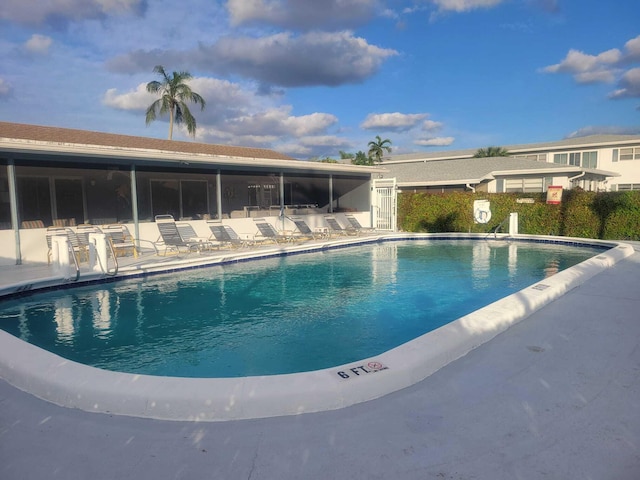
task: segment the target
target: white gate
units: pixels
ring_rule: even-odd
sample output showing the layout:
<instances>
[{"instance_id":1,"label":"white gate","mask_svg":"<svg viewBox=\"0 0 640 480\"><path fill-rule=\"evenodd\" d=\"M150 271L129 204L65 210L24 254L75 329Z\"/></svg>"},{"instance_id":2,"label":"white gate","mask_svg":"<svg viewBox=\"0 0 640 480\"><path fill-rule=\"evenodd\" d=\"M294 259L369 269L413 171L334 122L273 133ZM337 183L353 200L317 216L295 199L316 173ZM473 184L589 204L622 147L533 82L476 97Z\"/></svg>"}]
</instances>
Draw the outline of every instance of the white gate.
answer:
<instances>
[{"instance_id":1,"label":"white gate","mask_svg":"<svg viewBox=\"0 0 640 480\"><path fill-rule=\"evenodd\" d=\"M374 179L372 189L372 206L373 228L383 231L396 231L397 192L396 189L396 178L390 179Z\"/></svg>"}]
</instances>

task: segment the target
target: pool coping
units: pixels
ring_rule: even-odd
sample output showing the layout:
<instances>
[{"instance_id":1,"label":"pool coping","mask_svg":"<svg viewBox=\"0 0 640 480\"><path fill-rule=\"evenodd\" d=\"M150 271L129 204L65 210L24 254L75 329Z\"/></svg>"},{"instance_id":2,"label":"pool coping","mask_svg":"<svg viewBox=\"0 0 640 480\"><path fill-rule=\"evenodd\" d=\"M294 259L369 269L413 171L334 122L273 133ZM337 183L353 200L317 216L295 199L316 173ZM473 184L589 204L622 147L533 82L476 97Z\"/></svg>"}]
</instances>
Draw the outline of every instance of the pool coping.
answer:
<instances>
[{"instance_id":1,"label":"pool coping","mask_svg":"<svg viewBox=\"0 0 640 480\"><path fill-rule=\"evenodd\" d=\"M17 388L58 405L87 411L170 420L219 421L279 416L338 409L377 398L417 383L456 359L461 357L567 292L635 252L633 247L622 242L572 238L524 235L488 237L474 234L395 234L351 238L320 244L268 249L252 254L241 252L218 258L217 262L207 261L207 265L243 261L256 257L260 258L388 240L425 239L521 241L611 247L588 260L462 317L448 324L378 356L349 364L311 372L282 375L213 379L162 377L111 372L69 361L25 342L0 330L0 376ZM195 260L189 259L162 266L175 270L200 267ZM138 268L121 274L126 276L154 273L156 266L143 271ZM30 289L53 287L53 279L45 279L42 284L32 281ZM66 286L58 278L59 286Z\"/></svg>"}]
</instances>

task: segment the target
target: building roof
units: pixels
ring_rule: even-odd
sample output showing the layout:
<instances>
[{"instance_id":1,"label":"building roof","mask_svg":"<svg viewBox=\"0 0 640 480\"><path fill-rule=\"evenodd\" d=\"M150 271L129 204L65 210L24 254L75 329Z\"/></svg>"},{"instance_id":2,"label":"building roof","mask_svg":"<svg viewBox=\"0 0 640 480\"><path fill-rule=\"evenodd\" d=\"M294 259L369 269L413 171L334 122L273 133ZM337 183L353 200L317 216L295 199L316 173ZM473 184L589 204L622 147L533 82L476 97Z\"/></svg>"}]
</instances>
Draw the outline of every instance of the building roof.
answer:
<instances>
[{"instance_id":1,"label":"building roof","mask_svg":"<svg viewBox=\"0 0 640 480\"><path fill-rule=\"evenodd\" d=\"M476 184L499 177L530 175L544 176L577 175L583 173L602 177L619 176L618 173L594 169L589 169L568 165L561 165L520 158L504 157L489 157L485 158L463 158L392 164L385 165L389 172L384 176L391 177L396 177L399 186L436 185L455 185Z\"/></svg>"},{"instance_id":2,"label":"building roof","mask_svg":"<svg viewBox=\"0 0 640 480\"><path fill-rule=\"evenodd\" d=\"M303 161L269 149L158 139L63 128L4 122L0 122L0 157L20 159L45 159L52 162L76 160L88 162L105 161L114 164L175 164L214 168L238 169L255 171L262 170L274 170L311 173L336 173L362 175L385 172L385 168Z\"/></svg>"},{"instance_id":3,"label":"building roof","mask_svg":"<svg viewBox=\"0 0 640 480\"><path fill-rule=\"evenodd\" d=\"M540 143L507 145L501 146L511 154L518 154L544 152L559 150L565 151L606 146L612 147L630 145L640 145L640 135L592 135L588 136L571 138L558 141ZM391 155L384 157L383 163L385 166L390 163L403 162L410 162L417 161L459 158L470 158L479 150L477 149L469 149L442 151L421 152L397 155Z\"/></svg>"},{"instance_id":4,"label":"building roof","mask_svg":"<svg viewBox=\"0 0 640 480\"><path fill-rule=\"evenodd\" d=\"M89 145L131 149L155 150L171 152L190 153L225 156L289 160L296 160L287 155L268 149L210 144L151 138L64 128L4 122L0 122L0 138L11 139L18 139L39 142L74 145Z\"/></svg>"}]
</instances>

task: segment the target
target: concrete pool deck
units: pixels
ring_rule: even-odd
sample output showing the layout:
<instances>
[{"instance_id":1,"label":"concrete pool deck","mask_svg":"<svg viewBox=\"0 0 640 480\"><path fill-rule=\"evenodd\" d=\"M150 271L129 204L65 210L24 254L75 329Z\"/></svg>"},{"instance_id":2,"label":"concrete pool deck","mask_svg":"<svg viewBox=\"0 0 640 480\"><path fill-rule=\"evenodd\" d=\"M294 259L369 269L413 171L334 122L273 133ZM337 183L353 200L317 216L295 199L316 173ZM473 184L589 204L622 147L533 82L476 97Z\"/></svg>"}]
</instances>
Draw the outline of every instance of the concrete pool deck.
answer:
<instances>
[{"instance_id":1,"label":"concrete pool deck","mask_svg":"<svg viewBox=\"0 0 640 480\"><path fill-rule=\"evenodd\" d=\"M504 332L415 385L382 398L335 411L276 418L218 423L172 422L96 414L58 407L22 392L0 380L0 479L58 478L376 478L550 478L637 479L640 475L640 342L640 255L637 251Z\"/></svg>"}]
</instances>

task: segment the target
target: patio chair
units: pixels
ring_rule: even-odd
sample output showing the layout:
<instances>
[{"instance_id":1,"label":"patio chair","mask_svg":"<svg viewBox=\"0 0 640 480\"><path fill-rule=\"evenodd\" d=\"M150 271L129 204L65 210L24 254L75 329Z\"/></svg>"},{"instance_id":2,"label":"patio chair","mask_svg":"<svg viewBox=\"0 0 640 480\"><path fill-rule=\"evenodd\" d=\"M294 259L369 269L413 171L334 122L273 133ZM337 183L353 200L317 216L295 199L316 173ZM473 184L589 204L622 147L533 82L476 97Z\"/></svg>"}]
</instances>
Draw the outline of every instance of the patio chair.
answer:
<instances>
[{"instance_id":1,"label":"patio chair","mask_svg":"<svg viewBox=\"0 0 640 480\"><path fill-rule=\"evenodd\" d=\"M171 215L157 215L155 219L160 235L156 243L156 247L164 248L163 255L167 255L169 251L173 251L177 254L182 250L187 253L195 251L200 251L202 246L199 242L184 241L181 236L176 225L176 223Z\"/></svg>"},{"instance_id":2,"label":"patio chair","mask_svg":"<svg viewBox=\"0 0 640 480\"><path fill-rule=\"evenodd\" d=\"M128 229L125 225L115 224L105 226L102 230L110 243L116 257L127 255L130 251L135 259L138 257L138 249L134 238L130 233Z\"/></svg>"},{"instance_id":3,"label":"patio chair","mask_svg":"<svg viewBox=\"0 0 640 480\"><path fill-rule=\"evenodd\" d=\"M102 233L101 229L95 225L87 224L82 224L77 226L75 232L78 240L79 246L88 250L89 244L89 235L92 233Z\"/></svg>"},{"instance_id":4,"label":"patio chair","mask_svg":"<svg viewBox=\"0 0 640 480\"><path fill-rule=\"evenodd\" d=\"M359 233L371 233L375 231L375 229L374 228L362 227L360 223L354 215L350 214L346 214L345 217L349 223L352 229Z\"/></svg>"},{"instance_id":5,"label":"patio chair","mask_svg":"<svg viewBox=\"0 0 640 480\"><path fill-rule=\"evenodd\" d=\"M200 250L211 250L214 246L220 246L213 243L209 238L201 237L196 233L192 225L186 222L175 223L181 238L185 242L197 242L200 246Z\"/></svg>"},{"instance_id":6,"label":"patio chair","mask_svg":"<svg viewBox=\"0 0 640 480\"><path fill-rule=\"evenodd\" d=\"M324 219L330 230L330 234L334 234L340 236L357 235L357 232L352 229L347 229L343 228L333 216L325 216Z\"/></svg>"},{"instance_id":7,"label":"patio chair","mask_svg":"<svg viewBox=\"0 0 640 480\"><path fill-rule=\"evenodd\" d=\"M248 241L241 238L239 236L230 226L217 222L213 223L209 223L209 228L212 233L212 237L223 246L227 245L231 247L244 247L248 245Z\"/></svg>"},{"instance_id":8,"label":"patio chair","mask_svg":"<svg viewBox=\"0 0 640 480\"><path fill-rule=\"evenodd\" d=\"M48 248L47 256L48 264L50 264L52 259L52 236L66 236L69 242L71 248L78 262L88 261L88 248L79 241L78 236L70 227L59 227L53 226L47 228L45 235Z\"/></svg>"},{"instance_id":9,"label":"patio chair","mask_svg":"<svg viewBox=\"0 0 640 480\"><path fill-rule=\"evenodd\" d=\"M44 228L44 222L41 220L30 220L28 221L22 221L21 224L21 228L24 229L29 229Z\"/></svg>"},{"instance_id":10,"label":"patio chair","mask_svg":"<svg viewBox=\"0 0 640 480\"><path fill-rule=\"evenodd\" d=\"M314 232L308 225L304 219L297 217L286 217L293 222L296 227L297 231L293 233L294 237L307 238L317 239L327 237L323 232Z\"/></svg>"},{"instance_id":11,"label":"patio chair","mask_svg":"<svg viewBox=\"0 0 640 480\"><path fill-rule=\"evenodd\" d=\"M48 227L45 233L45 237L48 249L47 254L47 260L48 264L51 264L52 256L52 236L66 236L67 234L65 227L58 227L52 226Z\"/></svg>"},{"instance_id":12,"label":"patio chair","mask_svg":"<svg viewBox=\"0 0 640 480\"><path fill-rule=\"evenodd\" d=\"M285 234L280 233L269 223L263 219L255 218L254 221L258 231L254 237L258 241L265 241L270 240L276 243L280 243L282 241L289 241L290 237Z\"/></svg>"}]
</instances>

